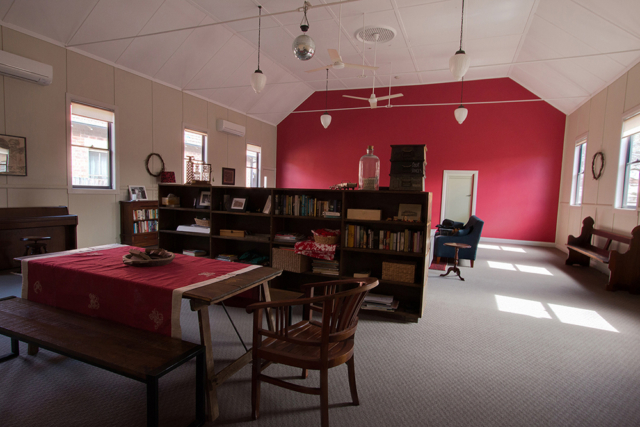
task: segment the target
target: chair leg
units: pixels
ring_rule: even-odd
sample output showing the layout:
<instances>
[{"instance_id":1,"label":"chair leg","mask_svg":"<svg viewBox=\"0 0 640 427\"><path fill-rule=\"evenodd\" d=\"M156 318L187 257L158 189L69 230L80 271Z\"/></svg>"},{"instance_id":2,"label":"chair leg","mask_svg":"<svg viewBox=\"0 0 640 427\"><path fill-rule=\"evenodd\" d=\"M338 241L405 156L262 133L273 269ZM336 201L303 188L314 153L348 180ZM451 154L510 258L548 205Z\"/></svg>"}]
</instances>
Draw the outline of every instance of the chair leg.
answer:
<instances>
[{"instance_id":1,"label":"chair leg","mask_svg":"<svg viewBox=\"0 0 640 427\"><path fill-rule=\"evenodd\" d=\"M328 396L328 369L329 368L325 367L320 370L320 386L321 392L320 396L321 398L321 427L329 427L329 419Z\"/></svg>"},{"instance_id":2,"label":"chair leg","mask_svg":"<svg viewBox=\"0 0 640 427\"><path fill-rule=\"evenodd\" d=\"M308 377L308 370L306 369L302 369L301 379L307 379Z\"/></svg>"},{"instance_id":3,"label":"chair leg","mask_svg":"<svg viewBox=\"0 0 640 427\"><path fill-rule=\"evenodd\" d=\"M259 417L260 392L260 381L259 377L260 373L260 359L254 359L252 367L252 396L251 400L252 404L252 419L255 420Z\"/></svg>"},{"instance_id":4,"label":"chair leg","mask_svg":"<svg viewBox=\"0 0 640 427\"><path fill-rule=\"evenodd\" d=\"M436 259L436 263L439 264L440 262L440 258L442 257L437 257Z\"/></svg>"},{"instance_id":5,"label":"chair leg","mask_svg":"<svg viewBox=\"0 0 640 427\"><path fill-rule=\"evenodd\" d=\"M471 269L472 268L474 267L474 260L470 260Z\"/></svg>"},{"instance_id":6,"label":"chair leg","mask_svg":"<svg viewBox=\"0 0 640 427\"><path fill-rule=\"evenodd\" d=\"M353 405L359 405L359 401L356 384L355 370L354 361L354 356L352 355L351 359L348 360L347 363L349 379L349 383L352 399Z\"/></svg>"}]
</instances>

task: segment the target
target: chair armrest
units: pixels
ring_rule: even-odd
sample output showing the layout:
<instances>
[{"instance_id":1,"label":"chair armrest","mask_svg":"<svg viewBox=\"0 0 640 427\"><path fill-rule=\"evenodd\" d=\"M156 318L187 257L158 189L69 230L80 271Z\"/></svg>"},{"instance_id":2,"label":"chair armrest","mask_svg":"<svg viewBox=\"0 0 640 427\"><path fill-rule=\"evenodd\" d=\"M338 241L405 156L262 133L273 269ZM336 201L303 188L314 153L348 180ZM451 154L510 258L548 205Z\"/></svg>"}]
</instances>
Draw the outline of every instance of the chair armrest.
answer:
<instances>
[{"instance_id":1,"label":"chair armrest","mask_svg":"<svg viewBox=\"0 0 640 427\"><path fill-rule=\"evenodd\" d=\"M257 310L263 309L283 307L287 307L301 305L312 304L322 302L331 297L331 294L326 296L322 296L307 298L300 298L291 300L275 301L260 302L251 304L246 307L246 312L251 313Z\"/></svg>"}]
</instances>

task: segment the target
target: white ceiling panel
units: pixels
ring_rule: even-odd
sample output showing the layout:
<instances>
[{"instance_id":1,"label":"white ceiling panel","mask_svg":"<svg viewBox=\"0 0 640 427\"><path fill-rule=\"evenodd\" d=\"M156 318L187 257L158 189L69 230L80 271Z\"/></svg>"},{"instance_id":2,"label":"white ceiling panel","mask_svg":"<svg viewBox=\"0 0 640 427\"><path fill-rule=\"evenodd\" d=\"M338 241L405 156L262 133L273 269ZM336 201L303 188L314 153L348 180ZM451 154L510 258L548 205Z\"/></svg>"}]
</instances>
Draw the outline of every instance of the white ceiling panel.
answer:
<instances>
[{"instance_id":1,"label":"white ceiling panel","mask_svg":"<svg viewBox=\"0 0 640 427\"><path fill-rule=\"evenodd\" d=\"M518 65L513 67L510 76L517 76L524 81L531 81L537 83L533 85L528 83L527 87L536 87L537 91L537 95L543 98L559 98L583 96L588 96L589 92L550 66L546 64L535 63L535 64Z\"/></svg>"},{"instance_id":2,"label":"white ceiling panel","mask_svg":"<svg viewBox=\"0 0 640 427\"><path fill-rule=\"evenodd\" d=\"M137 35L160 7L165 0L100 0L83 23L71 40L69 44L73 45L97 41L103 41L123 37L133 36Z\"/></svg>"},{"instance_id":3,"label":"white ceiling panel","mask_svg":"<svg viewBox=\"0 0 640 427\"><path fill-rule=\"evenodd\" d=\"M225 106L229 107L245 92L246 88L244 87L237 87L235 88L229 88L217 89L211 92L209 96L212 98L217 100L217 102Z\"/></svg>"},{"instance_id":4,"label":"white ceiling panel","mask_svg":"<svg viewBox=\"0 0 640 427\"><path fill-rule=\"evenodd\" d=\"M408 36L407 42L414 46L452 42L459 43L460 35L461 2L447 1L446 2L432 3L424 5L404 8L401 11L401 16L406 28Z\"/></svg>"},{"instance_id":5,"label":"white ceiling panel","mask_svg":"<svg viewBox=\"0 0 640 427\"><path fill-rule=\"evenodd\" d=\"M0 0L0 18L1 20L5 20L5 16L15 2L15 0Z\"/></svg>"},{"instance_id":6,"label":"white ceiling panel","mask_svg":"<svg viewBox=\"0 0 640 427\"><path fill-rule=\"evenodd\" d=\"M467 3L467 7L465 7L465 17L464 40L482 39L494 37L513 35L521 35L532 12L536 0L504 0L500 1L492 0L476 0ZM460 14L458 17L458 29L460 21Z\"/></svg>"},{"instance_id":7,"label":"white ceiling panel","mask_svg":"<svg viewBox=\"0 0 640 427\"><path fill-rule=\"evenodd\" d=\"M4 2L0 7L1 16L8 11L3 21L8 22L65 44L70 39L99 0L66 0L62 1L40 0L20 0L14 2L9 10L6 4L12 2Z\"/></svg>"},{"instance_id":8,"label":"white ceiling panel","mask_svg":"<svg viewBox=\"0 0 640 427\"><path fill-rule=\"evenodd\" d=\"M248 57L254 53L255 49L237 36L233 36L209 61L187 85L188 89L218 88L222 86L226 80Z\"/></svg>"},{"instance_id":9,"label":"white ceiling panel","mask_svg":"<svg viewBox=\"0 0 640 427\"><path fill-rule=\"evenodd\" d=\"M609 57L626 68L631 66L637 63L640 58L640 51L635 51L637 52L633 52L614 54L609 54L608 57Z\"/></svg>"},{"instance_id":10,"label":"white ceiling panel","mask_svg":"<svg viewBox=\"0 0 640 427\"><path fill-rule=\"evenodd\" d=\"M353 16L362 16L363 13L369 14L373 14L377 12L389 10L393 10L393 5L391 0L362 0L342 5L342 18ZM340 9L339 5L330 7L337 18ZM419 3L426 3L425 0ZM333 1L327 1L328 3Z\"/></svg>"},{"instance_id":11,"label":"white ceiling panel","mask_svg":"<svg viewBox=\"0 0 640 427\"><path fill-rule=\"evenodd\" d=\"M248 112L252 114L263 113L274 113L283 114L283 119L291 110L291 103L295 103L296 107L312 94L314 92L305 83L294 83L286 88L287 96L282 96L282 92L278 91L271 91L259 100Z\"/></svg>"},{"instance_id":12,"label":"white ceiling panel","mask_svg":"<svg viewBox=\"0 0 640 427\"><path fill-rule=\"evenodd\" d=\"M156 78L162 80L179 87L184 88L187 84L197 73L229 40L234 34L222 26L212 26L199 29L193 31L185 41L173 54L156 74Z\"/></svg>"},{"instance_id":13,"label":"white ceiling panel","mask_svg":"<svg viewBox=\"0 0 640 427\"><path fill-rule=\"evenodd\" d=\"M640 48L640 39L603 18L569 0L541 0L536 13L540 17L559 27L598 51L603 52Z\"/></svg>"},{"instance_id":14,"label":"white ceiling panel","mask_svg":"<svg viewBox=\"0 0 640 427\"><path fill-rule=\"evenodd\" d=\"M447 68L446 70L438 70L422 72L418 73L422 81L426 84L431 84L449 82L453 80L450 72Z\"/></svg>"},{"instance_id":15,"label":"white ceiling panel","mask_svg":"<svg viewBox=\"0 0 640 427\"><path fill-rule=\"evenodd\" d=\"M256 93L251 87L244 87L243 91L230 106L232 108L241 111L249 111L251 107L257 103L260 98L264 96L268 96L268 93L274 90L273 88L265 87L260 93Z\"/></svg>"},{"instance_id":16,"label":"white ceiling panel","mask_svg":"<svg viewBox=\"0 0 640 427\"><path fill-rule=\"evenodd\" d=\"M289 114L276 113L278 114L268 113L259 114L255 113L251 113L253 114L248 114L248 116L258 119L271 124L276 125L282 121Z\"/></svg>"},{"instance_id":17,"label":"white ceiling panel","mask_svg":"<svg viewBox=\"0 0 640 427\"><path fill-rule=\"evenodd\" d=\"M623 29L633 34L637 37L640 37L640 28L638 25L638 17L640 17L640 2L636 0L606 1L598 0L573 0L578 4L595 14L609 21Z\"/></svg>"},{"instance_id":18,"label":"white ceiling panel","mask_svg":"<svg viewBox=\"0 0 640 427\"><path fill-rule=\"evenodd\" d=\"M193 30L182 31L137 38L132 42L118 60L117 63L147 75L154 76L173 54L183 43Z\"/></svg>"},{"instance_id":19,"label":"white ceiling panel","mask_svg":"<svg viewBox=\"0 0 640 427\"><path fill-rule=\"evenodd\" d=\"M571 56L595 54L599 52L574 36L546 20L536 16L534 17L525 41L523 47L519 60L524 60L554 58L565 56Z\"/></svg>"},{"instance_id":20,"label":"white ceiling panel","mask_svg":"<svg viewBox=\"0 0 640 427\"><path fill-rule=\"evenodd\" d=\"M104 59L110 62L115 63L122 54L133 41L135 39L128 39L124 40L120 40L93 44L83 45L72 49L82 52L87 52L87 53Z\"/></svg>"},{"instance_id":21,"label":"white ceiling panel","mask_svg":"<svg viewBox=\"0 0 640 427\"><path fill-rule=\"evenodd\" d=\"M141 35L163 31L178 29L197 25L201 23L206 16L204 12L195 6L188 0L166 0L159 9L158 9L140 32Z\"/></svg>"},{"instance_id":22,"label":"white ceiling panel","mask_svg":"<svg viewBox=\"0 0 640 427\"><path fill-rule=\"evenodd\" d=\"M278 13L295 10L302 7L303 2L299 0L267 0L260 3L263 5L263 13ZM308 11L307 16L310 26L310 28L314 28L317 22L333 19L327 8L313 8ZM294 12L275 16L274 18L279 24L284 26L291 25L299 25L303 18L303 12ZM318 0L310 1L311 6L321 4Z\"/></svg>"},{"instance_id":23,"label":"white ceiling panel","mask_svg":"<svg viewBox=\"0 0 640 427\"><path fill-rule=\"evenodd\" d=\"M192 3L197 5L217 22L234 20L244 18L254 18L233 23L227 24L231 30L238 32L258 28L258 21L259 9L253 1L249 0L235 0L231 1L225 0L190 0ZM269 17L264 17L261 21L262 28L268 28L277 27L278 23ZM265 6L263 5L262 15L267 15L268 13Z\"/></svg>"},{"instance_id":24,"label":"white ceiling panel","mask_svg":"<svg viewBox=\"0 0 640 427\"><path fill-rule=\"evenodd\" d=\"M471 67L465 76L465 80L476 80L496 78L507 77L510 69L510 65L503 65L501 66L491 66L472 68Z\"/></svg>"}]
</instances>

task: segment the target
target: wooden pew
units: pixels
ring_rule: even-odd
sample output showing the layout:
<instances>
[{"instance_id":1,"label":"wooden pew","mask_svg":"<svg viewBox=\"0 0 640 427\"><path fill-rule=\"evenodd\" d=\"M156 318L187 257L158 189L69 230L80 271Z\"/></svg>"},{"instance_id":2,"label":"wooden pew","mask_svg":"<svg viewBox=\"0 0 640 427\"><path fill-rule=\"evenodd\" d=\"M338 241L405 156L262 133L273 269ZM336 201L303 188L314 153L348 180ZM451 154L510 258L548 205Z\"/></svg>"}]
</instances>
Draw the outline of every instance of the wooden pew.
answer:
<instances>
[{"instance_id":1,"label":"wooden pew","mask_svg":"<svg viewBox=\"0 0 640 427\"><path fill-rule=\"evenodd\" d=\"M569 250L569 255L565 263L567 265L579 264L588 267L592 258L608 265L610 272L609 282L606 288L608 291L625 290L635 294L640 293L640 236L640 226L634 228L632 232L632 238L594 228L594 220L590 217L586 217L583 221L582 233L577 237L570 235L566 246ZM629 245L628 251L624 253L609 249L614 240ZM601 247L594 245L592 241L592 236L598 236L606 239L605 244Z\"/></svg>"},{"instance_id":2,"label":"wooden pew","mask_svg":"<svg viewBox=\"0 0 640 427\"><path fill-rule=\"evenodd\" d=\"M48 252L55 252L77 248L77 239L76 230L78 222L77 215L69 215L67 206L59 206L55 207L30 207L0 208L0 270L20 267L20 265L14 258L25 255L25 242L20 241L20 238L28 236L47 236L52 238L46 242Z\"/></svg>"}]
</instances>

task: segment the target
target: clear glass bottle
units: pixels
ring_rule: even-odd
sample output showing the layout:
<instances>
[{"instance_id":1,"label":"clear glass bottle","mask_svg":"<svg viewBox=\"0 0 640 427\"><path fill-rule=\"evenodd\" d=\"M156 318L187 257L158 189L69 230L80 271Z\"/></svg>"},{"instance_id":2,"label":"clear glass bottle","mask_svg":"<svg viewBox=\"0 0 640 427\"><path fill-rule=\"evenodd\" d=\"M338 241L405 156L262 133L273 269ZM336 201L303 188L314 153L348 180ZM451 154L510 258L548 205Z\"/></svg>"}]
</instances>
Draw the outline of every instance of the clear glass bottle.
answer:
<instances>
[{"instance_id":1,"label":"clear glass bottle","mask_svg":"<svg viewBox=\"0 0 640 427\"><path fill-rule=\"evenodd\" d=\"M373 154L373 146L368 146L366 155L362 156L359 163L359 189L364 190L379 190L380 162L379 158Z\"/></svg>"}]
</instances>

